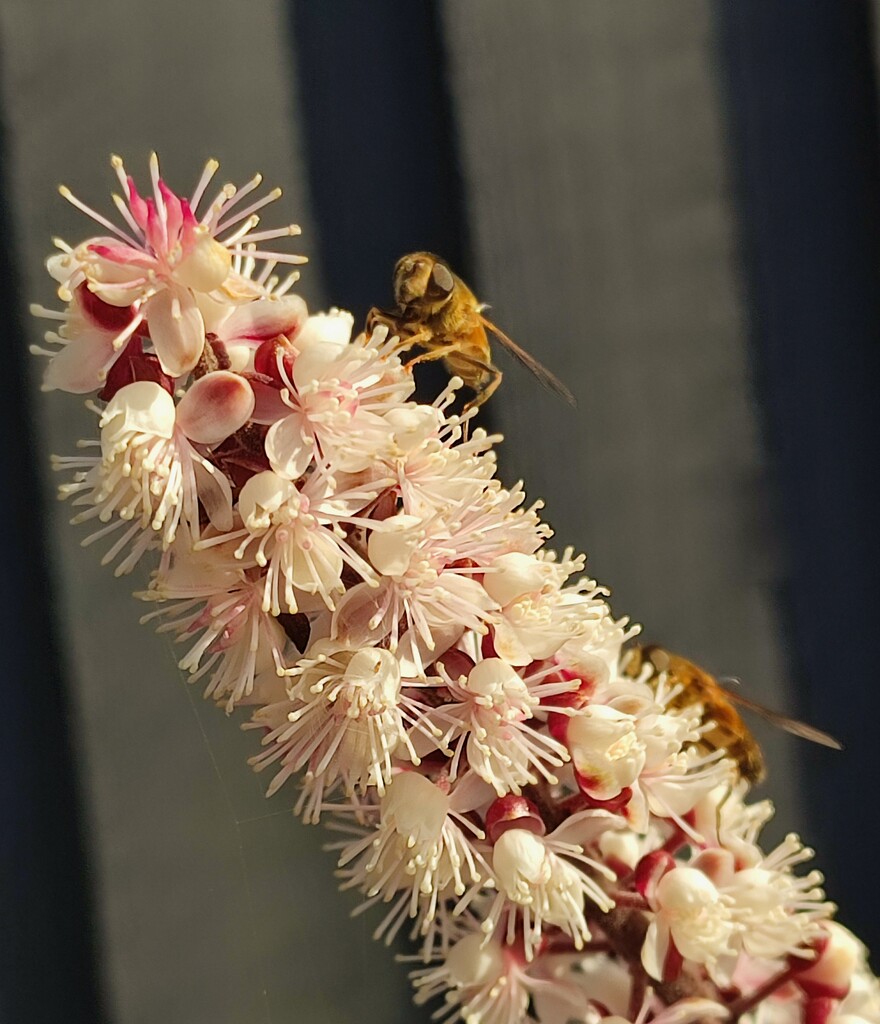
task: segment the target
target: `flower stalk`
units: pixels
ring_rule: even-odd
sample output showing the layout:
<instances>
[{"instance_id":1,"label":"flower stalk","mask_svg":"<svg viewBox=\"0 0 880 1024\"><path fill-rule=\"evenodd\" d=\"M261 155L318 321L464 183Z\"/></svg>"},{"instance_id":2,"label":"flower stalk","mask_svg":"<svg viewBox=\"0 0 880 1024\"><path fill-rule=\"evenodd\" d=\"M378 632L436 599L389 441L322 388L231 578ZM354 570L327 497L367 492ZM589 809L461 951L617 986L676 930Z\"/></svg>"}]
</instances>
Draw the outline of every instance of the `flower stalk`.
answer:
<instances>
[{"instance_id":1,"label":"flower stalk","mask_svg":"<svg viewBox=\"0 0 880 1024\"><path fill-rule=\"evenodd\" d=\"M773 808L748 801L749 784L735 758L712 742L711 710L633 654L634 625L611 614L607 590L584 574L584 556L546 549L552 532L519 485L506 489L495 475L494 438L457 412L457 378L431 404L419 403L399 342L383 326L359 335L343 310L312 313L292 290L300 257L270 248L299 229L259 227L278 190L256 198L261 179L207 193L218 168L212 160L188 198L171 192L153 157L146 196L115 157L117 222L63 192L101 231L49 258L62 310L33 309L50 320L44 388L90 395L98 436L81 455L55 462L69 478L59 489L119 576L147 561L151 582L137 597L153 606L144 617L181 644L180 668L255 737L251 767L268 775L267 795L298 785L296 811L306 823L333 822L341 886L363 895L357 912L373 911L376 937L390 943L402 932L416 941L413 975L417 1003L438 1001L435 1019L470 1024L733 1021L761 1024L880 1023L880 991L859 941L834 921L817 872L798 873L811 854L794 835L767 854L757 840Z\"/></svg>"}]
</instances>

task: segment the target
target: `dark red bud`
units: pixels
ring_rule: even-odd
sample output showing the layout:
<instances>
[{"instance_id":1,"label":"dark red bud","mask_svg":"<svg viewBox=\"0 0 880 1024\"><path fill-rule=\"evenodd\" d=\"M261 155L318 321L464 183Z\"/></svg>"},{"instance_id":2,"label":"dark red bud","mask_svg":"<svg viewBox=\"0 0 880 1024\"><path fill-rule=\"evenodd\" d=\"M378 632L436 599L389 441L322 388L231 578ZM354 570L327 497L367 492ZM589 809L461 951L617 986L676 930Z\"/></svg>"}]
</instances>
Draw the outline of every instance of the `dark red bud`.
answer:
<instances>
[{"instance_id":1,"label":"dark red bud","mask_svg":"<svg viewBox=\"0 0 880 1024\"><path fill-rule=\"evenodd\" d=\"M290 378L297 353L296 349L286 336L279 335L261 343L255 352L254 361L254 370L282 386L283 382L278 363L280 357L286 376Z\"/></svg>"},{"instance_id":2,"label":"dark red bud","mask_svg":"<svg viewBox=\"0 0 880 1024\"><path fill-rule=\"evenodd\" d=\"M535 804L523 796L509 794L495 800L490 806L485 819L486 831L491 842L495 843L502 834L512 828L524 829L536 835L543 836L546 832L546 826Z\"/></svg>"}]
</instances>

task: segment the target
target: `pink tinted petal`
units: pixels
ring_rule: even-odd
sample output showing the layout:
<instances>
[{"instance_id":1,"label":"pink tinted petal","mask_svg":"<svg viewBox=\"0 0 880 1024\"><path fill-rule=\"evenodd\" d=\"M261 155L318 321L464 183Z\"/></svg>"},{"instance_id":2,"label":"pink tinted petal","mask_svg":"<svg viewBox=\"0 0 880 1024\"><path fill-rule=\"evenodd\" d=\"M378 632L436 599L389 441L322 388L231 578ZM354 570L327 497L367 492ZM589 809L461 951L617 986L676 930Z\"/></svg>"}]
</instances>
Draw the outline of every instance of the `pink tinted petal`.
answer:
<instances>
[{"instance_id":1,"label":"pink tinted petal","mask_svg":"<svg viewBox=\"0 0 880 1024\"><path fill-rule=\"evenodd\" d=\"M181 198L182 229L181 236L181 243L184 250L188 249L194 241L195 237L195 230L198 224L191 208L189 200L185 198Z\"/></svg>"},{"instance_id":2,"label":"pink tinted petal","mask_svg":"<svg viewBox=\"0 0 880 1024\"><path fill-rule=\"evenodd\" d=\"M75 394L85 394L96 390L102 386L108 370L121 353L113 347L113 336L97 330L89 330L72 340L54 356L45 371L42 388L47 391L56 389Z\"/></svg>"},{"instance_id":3,"label":"pink tinted petal","mask_svg":"<svg viewBox=\"0 0 880 1024\"><path fill-rule=\"evenodd\" d=\"M247 375L255 396L255 407L251 417L253 422L263 424L272 424L290 414L290 407L283 402L280 389L267 383L255 374Z\"/></svg>"},{"instance_id":4,"label":"pink tinted petal","mask_svg":"<svg viewBox=\"0 0 880 1024\"><path fill-rule=\"evenodd\" d=\"M141 251L120 243L110 244L90 243L87 248L90 252L104 259L117 263L145 268L149 268L155 266L155 259L146 255Z\"/></svg>"},{"instance_id":5,"label":"pink tinted petal","mask_svg":"<svg viewBox=\"0 0 880 1024\"><path fill-rule=\"evenodd\" d=\"M297 296L285 296L277 299L268 298L258 299L236 308L221 326L218 335L222 340L232 341L239 340L264 341L282 334L292 338L308 316L306 303Z\"/></svg>"},{"instance_id":6,"label":"pink tinted petal","mask_svg":"<svg viewBox=\"0 0 880 1024\"><path fill-rule=\"evenodd\" d=\"M229 371L220 370L208 374L196 381L189 389L180 401L177 410L177 423L189 439L197 443L212 445L220 442L240 428L249 420L255 404L254 394L250 384L242 377Z\"/></svg>"},{"instance_id":7,"label":"pink tinted petal","mask_svg":"<svg viewBox=\"0 0 880 1024\"><path fill-rule=\"evenodd\" d=\"M150 336L164 371L174 377L181 377L188 373L196 366L202 353L205 341L204 322L190 290L175 286L170 286L149 299L144 306L144 314L149 327Z\"/></svg>"},{"instance_id":8,"label":"pink tinted petal","mask_svg":"<svg viewBox=\"0 0 880 1024\"><path fill-rule=\"evenodd\" d=\"M169 239L173 240L177 239L183 220L181 201L167 186L164 181L159 180L159 190L165 205L166 211L167 233Z\"/></svg>"},{"instance_id":9,"label":"pink tinted petal","mask_svg":"<svg viewBox=\"0 0 880 1024\"><path fill-rule=\"evenodd\" d=\"M158 257L167 256L167 240L159 214L153 199L146 199L147 211L146 241Z\"/></svg>"},{"instance_id":10,"label":"pink tinted petal","mask_svg":"<svg viewBox=\"0 0 880 1024\"><path fill-rule=\"evenodd\" d=\"M127 183L129 207L136 223L140 226L142 230L146 228L147 216L147 206L145 201L138 192L132 176L128 176Z\"/></svg>"}]
</instances>

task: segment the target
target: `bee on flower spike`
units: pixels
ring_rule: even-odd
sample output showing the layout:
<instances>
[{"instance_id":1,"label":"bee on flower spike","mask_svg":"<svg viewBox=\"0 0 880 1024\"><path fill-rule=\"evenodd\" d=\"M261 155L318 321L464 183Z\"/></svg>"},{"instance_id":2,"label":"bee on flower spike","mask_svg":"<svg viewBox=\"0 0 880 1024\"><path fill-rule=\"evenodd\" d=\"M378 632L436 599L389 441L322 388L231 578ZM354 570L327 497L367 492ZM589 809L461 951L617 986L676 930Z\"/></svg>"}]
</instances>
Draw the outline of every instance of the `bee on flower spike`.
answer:
<instances>
[{"instance_id":1,"label":"bee on flower spike","mask_svg":"<svg viewBox=\"0 0 880 1024\"><path fill-rule=\"evenodd\" d=\"M402 257L395 266L393 282L396 310L386 311L373 307L367 317L367 332L382 324L401 339L401 352L417 346L424 352L410 361L409 366L440 359L451 374L457 375L474 394L466 409L478 407L490 398L501 383L502 371L492 362L489 338L490 333L547 388L575 406L575 399L569 390L559 379L513 341L483 314L485 306L439 256L426 252L415 252Z\"/></svg>"},{"instance_id":2,"label":"bee on flower spike","mask_svg":"<svg viewBox=\"0 0 880 1024\"><path fill-rule=\"evenodd\" d=\"M736 765L741 776L753 785L762 781L767 773L761 749L733 704L739 705L759 715L774 725L794 735L833 749L843 749L839 741L810 725L785 716L724 687L705 670L684 658L655 645L634 648L626 665L626 675L638 679L647 663L650 667L649 684L654 685L661 673L666 673L667 688L679 688L669 703L672 708L683 708L698 704L703 708L703 725L708 726L701 739L702 745L710 750L725 749Z\"/></svg>"}]
</instances>

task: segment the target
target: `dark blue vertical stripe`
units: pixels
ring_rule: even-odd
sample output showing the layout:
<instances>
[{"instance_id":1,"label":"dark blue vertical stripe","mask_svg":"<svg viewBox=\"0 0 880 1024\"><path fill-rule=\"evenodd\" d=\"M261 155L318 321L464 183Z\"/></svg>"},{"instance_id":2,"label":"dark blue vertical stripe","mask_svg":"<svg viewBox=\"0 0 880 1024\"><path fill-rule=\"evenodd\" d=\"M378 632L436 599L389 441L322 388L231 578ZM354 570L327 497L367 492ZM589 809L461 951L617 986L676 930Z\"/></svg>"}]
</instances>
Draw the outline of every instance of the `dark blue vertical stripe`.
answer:
<instances>
[{"instance_id":1,"label":"dark blue vertical stripe","mask_svg":"<svg viewBox=\"0 0 880 1024\"><path fill-rule=\"evenodd\" d=\"M0 201L0 304L3 338L3 372L0 376L0 451L4 528L0 582L0 683L3 693L0 729L0 911L3 936L0 945L0 1021L103 1021L92 927L91 889L84 852L69 729L68 701L58 651L55 611L48 579L45 534L39 511L43 505L35 467L46 458L34 450L25 389L26 342L20 314L24 306L17 283L13 229L6 204ZM7 197L4 126L0 121L0 196Z\"/></svg>"},{"instance_id":2,"label":"dark blue vertical stripe","mask_svg":"<svg viewBox=\"0 0 880 1024\"><path fill-rule=\"evenodd\" d=\"M716 6L720 51L731 126L731 159L737 182L754 354L766 430L782 493L783 528L791 559L785 598L790 625L791 657L803 713L844 740L848 749L837 758L806 759L811 822L805 832L816 842L830 895L841 905L840 918L880 949L880 901L874 886L880 805L880 695L876 651L880 606L880 534L874 493L880 441L880 306L877 301L880 258L880 166L870 4L866 0L768 3L764 0L721 1Z\"/></svg>"},{"instance_id":3,"label":"dark blue vertical stripe","mask_svg":"<svg viewBox=\"0 0 880 1024\"><path fill-rule=\"evenodd\" d=\"M438 12L434 1L414 4L406 0L336 0L332 3L289 0L299 94L300 133L303 138L313 217L318 229L321 272L329 300L353 311L359 324L371 305L392 306L391 274L395 261L407 251L428 250L444 256L466 279L470 279L465 207ZM423 376L427 395L442 388L443 370L430 365Z\"/></svg>"}]
</instances>

